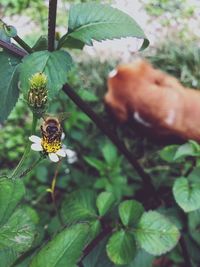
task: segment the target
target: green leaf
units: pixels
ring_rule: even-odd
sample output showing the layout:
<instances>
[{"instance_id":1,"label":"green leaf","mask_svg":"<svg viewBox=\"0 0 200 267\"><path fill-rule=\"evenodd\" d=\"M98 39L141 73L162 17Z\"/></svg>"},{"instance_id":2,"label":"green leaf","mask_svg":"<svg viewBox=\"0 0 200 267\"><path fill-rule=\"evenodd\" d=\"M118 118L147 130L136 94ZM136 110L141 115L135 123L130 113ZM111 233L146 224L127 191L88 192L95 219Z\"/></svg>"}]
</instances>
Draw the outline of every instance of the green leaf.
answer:
<instances>
[{"instance_id":1,"label":"green leaf","mask_svg":"<svg viewBox=\"0 0 200 267\"><path fill-rule=\"evenodd\" d=\"M82 4L74 5L70 8L68 28L68 33L61 38L59 42L59 47L68 46L69 38L70 37L78 40L85 44L89 45L93 45L93 40L100 41L108 39L112 39L126 37L135 37L139 38L146 39L146 37L143 31L140 27L135 21L135 20L125 13L119 10L108 5L96 3L84 3ZM148 46L149 42L146 41L143 48Z\"/></svg>"},{"instance_id":2,"label":"green leaf","mask_svg":"<svg viewBox=\"0 0 200 267\"><path fill-rule=\"evenodd\" d=\"M173 186L173 194L176 201L179 206L186 212L190 212L196 210L200 208L200 182L198 183L194 183L185 178L179 178L178 180L177 178Z\"/></svg>"},{"instance_id":3,"label":"green leaf","mask_svg":"<svg viewBox=\"0 0 200 267\"><path fill-rule=\"evenodd\" d=\"M171 146L167 146L162 149L159 153L160 157L164 160L171 163L172 162L174 162L174 157L178 148L179 148L179 145L169 145Z\"/></svg>"},{"instance_id":4,"label":"green leaf","mask_svg":"<svg viewBox=\"0 0 200 267\"><path fill-rule=\"evenodd\" d=\"M117 160L117 151L114 145L110 143L107 143L103 148L102 150L104 159L105 159L108 164L111 164Z\"/></svg>"},{"instance_id":5,"label":"green leaf","mask_svg":"<svg viewBox=\"0 0 200 267\"><path fill-rule=\"evenodd\" d=\"M144 211L143 205L138 202L139 201L131 200L126 200L128 201L123 201L119 206L119 214L123 224L126 226L132 226L138 223L138 222Z\"/></svg>"},{"instance_id":6,"label":"green leaf","mask_svg":"<svg viewBox=\"0 0 200 267\"><path fill-rule=\"evenodd\" d=\"M85 155L84 159L88 164L96 169L101 172L104 168L105 170L105 166L104 162L101 161L95 158L90 157L86 157Z\"/></svg>"},{"instance_id":7,"label":"green leaf","mask_svg":"<svg viewBox=\"0 0 200 267\"><path fill-rule=\"evenodd\" d=\"M36 42L32 48L33 51L38 51L47 50L48 46L48 38L46 36L42 35L43 36L40 36L38 40Z\"/></svg>"},{"instance_id":8,"label":"green leaf","mask_svg":"<svg viewBox=\"0 0 200 267\"><path fill-rule=\"evenodd\" d=\"M189 232L192 238L196 241L199 246L200 244L200 209L197 210L192 212L191 211L188 215L188 222Z\"/></svg>"},{"instance_id":9,"label":"green leaf","mask_svg":"<svg viewBox=\"0 0 200 267\"><path fill-rule=\"evenodd\" d=\"M24 195L25 193L25 189L22 181L18 179L17 180L5 179L1 179L0 182L0 226L2 226L9 218L14 211L16 207Z\"/></svg>"},{"instance_id":10,"label":"green leaf","mask_svg":"<svg viewBox=\"0 0 200 267\"><path fill-rule=\"evenodd\" d=\"M134 237L132 234L123 230L119 230L121 231L118 231L111 236L107 244L106 248L108 256L111 260L113 262L116 264L117 264L121 265L130 263L133 259L135 255L136 251L136 245Z\"/></svg>"},{"instance_id":11,"label":"green leaf","mask_svg":"<svg viewBox=\"0 0 200 267\"><path fill-rule=\"evenodd\" d=\"M1 76L0 83L0 91L1 95L0 102L0 122L3 122L8 116L15 105L17 101L19 96L18 83L18 69L17 67L21 60L8 53L4 51L1 52L0 53L0 63L1 61L0 68L0 72Z\"/></svg>"},{"instance_id":12,"label":"green leaf","mask_svg":"<svg viewBox=\"0 0 200 267\"><path fill-rule=\"evenodd\" d=\"M72 58L67 52L63 51L57 51L53 52L45 51L39 51L27 56L24 58L20 68L20 74L21 88L26 97L30 86L29 81L32 75L38 72L42 72L46 74L48 79L47 86L48 94L51 99L56 96L59 91L62 87L67 81L67 74L70 70L72 65Z\"/></svg>"},{"instance_id":13,"label":"green leaf","mask_svg":"<svg viewBox=\"0 0 200 267\"><path fill-rule=\"evenodd\" d=\"M58 43L59 47L61 46L72 49L78 49L82 50L85 44L83 44L85 43L81 41L70 36L64 36L64 40L61 39L60 40ZM64 42L64 44L63 45L59 45L62 44L63 40Z\"/></svg>"},{"instance_id":14,"label":"green leaf","mask_svg":"<svg viewBox=\"0 0 200 267\"><path fill-rule=\"evenodd\" d=\"M174 158L174 160L176 160L180 158L184 158L188 156L194 156L198 155L196 148L193 143L187 142L189 143L186 143L180 146L179 147L176 152Z\"/></svg>"},{"instance_id":15,"label":"green leaf","mask_svg":"<svg viewBox=\"0 0 200 267\"><path fill-rule=\"evenodd\" d=\"M104 216L112 207L115 202L115 198L111 192L103 192L98 195L96 203L99 213L100 216Z\"/></svg>"},{"instance_id":16,"label":"green leaf","mask_svg":"<svg viewBox=\"0 0 200 267\"><path fill-rule=\"evenodd\" d=\"M32 217L30 217L30 211L25 207L21 208L18 208L11 216L8 220L0 229L0 250L3 249L8 249L6 248L12 249L16 252L21 254L22 253L27 250L31 245L34 239L35 233L35 226L33 220L32 222Z\"/></svg>"},{"instance_id":17,"label":"green leaf","mask_svg":"<svg viewBox=\"0 0 200 267\"><path fill-rule=\"evenodd\" d=\"M153 262L155 257L144 251L145 250L139 249L141 250L138 250L134 259L133 262L132 262L127 266L125 267L151 267L153 266Z\"/></svg>"},{"instance_id":18,"label":"green leaf","mask_svg":"<svg viewBox=\"0 0 200 267\"><path fill-rule=\"evenodd\" d=\"M90 190L80 190L74 192L67 197L64 201L62 205L61 212L61 214L65 223L71 224L77 222L88 221L93 220L97 218L97 213L95 205L96 200L96 196L94 192Z\"/></svg>"},{"instance_id":19,"label":"green leaf","mask_svg":"<svg viewBox=\"0 0 200 267\"><path fill-rule=\"evenodd\" d=\"M83 261L83 266L86 267L114 267L115 265L109 260L107 255L106 252L106 248L107 238L105 238L95 247L94 247L92 251L87 256Z\"/></svg>"},{"instance_id":20,"label":"green leaf","mask_svg":"<svg viewBox=\"0 0 200 267\"><path fill-rule=\"evenodd\" d=\"M77 224L63 230L58 235L45 245L33 259L29 267L75 267L76 263L79 259L87 239L89 227L87 224Z\"/></svg>"},{"instance_id":21,"label":"green leaf","mask_svg":"<svg viewBox=\"0 0 200 267\"><path fill-rule=\"evenodd\" d=\"M143 214L135 231L135 236L137 241L141 248L142 248L147 252L153 255L160 255L165 253L169 251L174 247L175 247L179 239L180 235L179 231L175 225L174 225L164 216L155 211L150 211Z\"/></svg>"}]
</instances>

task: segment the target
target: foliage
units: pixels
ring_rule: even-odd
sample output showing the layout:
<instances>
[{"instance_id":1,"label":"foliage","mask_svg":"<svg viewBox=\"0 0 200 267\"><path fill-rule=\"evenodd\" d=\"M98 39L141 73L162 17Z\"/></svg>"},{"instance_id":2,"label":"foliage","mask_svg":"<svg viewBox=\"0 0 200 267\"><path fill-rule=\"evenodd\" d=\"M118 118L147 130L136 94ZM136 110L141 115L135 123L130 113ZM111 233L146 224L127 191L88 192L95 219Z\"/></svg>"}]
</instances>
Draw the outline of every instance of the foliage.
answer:
<instances>
[{"instance_id":1,"label":"foliage","mask_svg":"<svg viewBox=\"0 0 200 267\"><path fill-rule=\"evenodd\" d=\"M180 236L184 240L194 266L198 266L200 262L198 252L200 239L199 234L199 155L200 147L196 142L190 141L182 145L171 145L163 149L163 145L156 145L150 142L129 124L118 128L112 118L107 114L101 101L106 89L105 81L107 74L116 63L100 63L91 60L72 65L71 56L81 54L60 50L57 42L55 52L47 52L47 39L42 37L35 45L32 53L21 61L13 56L0 52L5 63L2 67L2 81L7 85L1 101L6 102L6 108L0 109L5 126L1 129L0 150L2 164L0 185L0 257L4 267L77 266L92 267L112 267L120 265L127 267L151 267L156 257L169 258L176 267L183 264L185 255L181 249ZM41 153L39 158L37 153L31 152L28 140L33 113L27 110L27 95L30 89L30 77L37 72L43 72L47 75L48 105L46 112L53 114L66 111L71 114L62 124L68 140L62 141L70 148L76 151L75 161L69 158L55 165L44 159L47 153ZM69 31L59 40L68 40L67 46L73 48L82 48L86 44L92 44L92 40L99 40L131 35L129 30L108 26L111 21L108 15L110 11L115 22L117 17L130 22L129 16L104 5L90 3L73 7L69 17ZM152 178L152 184L161 199L156 201L155 195L149 195L141 178L117 150L115 146L106 140L87 116L63 94L61 88L67 82L73 87L74 91L97 112L124 141ZM151 59L158 67L162 60L167 64L164 65L166 71L179 70L174 74L179 75L184 67L179 65L181 48L176 47L175 51L164 55L159 54ZM188 60L183 62L194 70L198 59L194 51L187 52ZM132 19L131 34L145 38L144 34ZM12 59L15 67L20 73L13 81L8 72ZM190 78L182 81L189 84L194 80L198 80L198 72L193 72L187 67ZM21 91L19 101L5 124L5 120L17 100L18 92L18 80ZM98 25L104 17L107 26L106 31ZM84 25L77 25L76 16L85 26L88 31L83 31ZM16 164L25 148L25 153L20 164ZM188 228L187 237L181 232ZM33 119L32 135L35 131L35 124ZM98 22L94 18L98 8ZM175 66L168 60L173 58ZM85 7L91 7L89 14ZM35 168L38 159L41 164ZM95 25L95 31L90 22ZM75 13L82 11L79 16ZM10 170L16 165L17 169ZM8 148L9 154L5 156ZM22 103L21 98L26 98ZM14 125L19 125L20 130Z\"/></svg>"}]
</instances>

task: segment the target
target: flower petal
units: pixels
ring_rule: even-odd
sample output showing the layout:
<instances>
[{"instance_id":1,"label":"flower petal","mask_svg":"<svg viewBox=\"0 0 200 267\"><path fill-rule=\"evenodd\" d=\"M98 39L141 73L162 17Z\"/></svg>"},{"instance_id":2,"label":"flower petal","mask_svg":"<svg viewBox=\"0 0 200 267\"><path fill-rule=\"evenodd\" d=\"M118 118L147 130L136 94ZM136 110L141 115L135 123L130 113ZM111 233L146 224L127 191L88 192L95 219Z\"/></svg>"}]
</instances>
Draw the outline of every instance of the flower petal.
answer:
<instances>
[{"instance_id":1,"label":"flower petal","mask_svg":"<svg viewBox=\"0 0 200 267\"><path fill-rule=\"evenodd\" d=\"M62 131L61 140L64 140L65 138L65 133L63 132Z\"/></svg>"},{"instance_id":2,"label":"flower petal","mask_svg":"<svg viewBox=\"0 0 200 267\"><path fill-rule=\"evenodd\" d=\"M32 142L37 143L41 143L41 138L35 135L33 135L29 137L29 140Z\"/></svg>"},{"instance_id":3,"label":"flower petal","mask_svg":"<svg viewBox=\"0 0 200 267\"><path fill-rule=\"evenodd\" d=\"M54 162L58 162L59 161L59 157L54 153L49 153L48 155L50 160Z\"/></svg>"},{"instance_id":4,"label":"flower petal","mask_svg":"<svg viewBox=\"0 0 200 267\"><path fill-rule=\"evenodd\" d=\"M31 149L35 151L43 151L43 149L41 145L42 144L37 143L33 143L31 146Z\"/></svg>"},{"instance_id":5,"label":"flower petal","mask_svg":"<svg viewBox=\"0 0 200 267\"><path fill-rule=\"evenodd\" d=\"M77 155L78 154L74 151L70 149L67 149L65 150L67 158L69 164L71 164L77 161L78 160Z\"/></svg>"},{"instance_id":6,"label":"flower petal","mask_svg":"<svg viewBox=\"0 0 200 267\"><path fill-rule=\"evenodd\" d=\"M66 150L61 148L62 149L60 149L55 153L59 156L64 157L66 156Z\"/></svg>"}]
</instances>

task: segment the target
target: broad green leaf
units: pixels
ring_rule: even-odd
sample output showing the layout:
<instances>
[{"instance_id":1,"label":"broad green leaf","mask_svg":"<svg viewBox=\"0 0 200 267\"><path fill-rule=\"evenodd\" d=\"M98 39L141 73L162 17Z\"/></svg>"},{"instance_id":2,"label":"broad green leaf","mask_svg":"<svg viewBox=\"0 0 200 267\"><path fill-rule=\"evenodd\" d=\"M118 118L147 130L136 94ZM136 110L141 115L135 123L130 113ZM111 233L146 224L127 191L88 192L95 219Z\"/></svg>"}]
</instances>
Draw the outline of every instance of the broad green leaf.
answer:
<instances>
[{"instance_id":1,"label":"broad green leaf","mask_svg":"<svg viewBox=\"0 0 200 267\"><path fill-rule=\"evenodd\" d=\"M176 201L179 206L186 212L190 212L196 210L200 208L200 181L199 183L195 183L191 182L186 178L179 178L178 180L177 178L173 186L173 194Z\"/></svg>"},{"instance_id":2,"label":"broad green leaf","mask_svg":"<svg viewBox=\"0 0 200 267\"><path fill-rule=\"evenodd\" d=\"M142 248L147 252L153 255L160 255L165 253L169 251L174 247L175 247L179 239L180 235L179 231L176 226L171 223L168 219L168 218L162 215L155 211L144 212L139 222L136 230L135 231L135 236L137 241L141 248Z\"/></svg>"},{"instance_id":3,"label":"broad green leaf","mask_svg":"<svg viewBox=\"0 0 200 267\"><path fill-rule=\"evenodd\" d=\"M130 233L123 230L122 230L115 232L110 238L107 244L106 249L108 256L111 260L113 262L116 264L117 264L121 265L130 263L133 259L136 253L136 243L133 235Z\"/></svg>"},{"instance_id":4,"label":"broad green leaf","mask_svg":"<svg viewBox=\"0 0 200 267\"><path fill-rule=\"evenodd\" d=\"M51 99L56 96L59 91L62 87L67 81L67 74L71 68L72 64L72 58L67 52L63 51L57 51L53 52L45 51L39 51L27 56L24 58L20 68L20 78L21 84L20 86L26 97L30 87L29 80L33 74L38 72L42 72L46 74L48 79L47 86L48 94Z\"/></svg>"},{"instance_id":5,"label":"broad green leaf","mask_svg":"<svg viewBox=\"0 0 200 267\"><path fill-rule=\"evenodd\" d=\"M6 248L12 249L16 252L20 254L25 252L31 245L34 239L35 233L35 225L30 216L30 211L25 207L21 208L18 208L11 216L8 220L0 229L0 250L3 249L8 249Z\"/></svg>"},{"instance_id":6,"label":"broad green leaf","mask_svg":"<svg viewBox=\"0 0 200 267\"><path fill-rule=\"evenodd\" d=\"M179 146L180 145L169 145L171 146L167 146L162 149L159 153L159 154L163 160L167 161L168 162L174 162L174 157Z\"/></svg>"},{"instance_id":7,"label":"broad green leaf","mask_svg":"<svg viewBox=\"0 0 200 267\"><path fill-rule=\"evenodd\" d=\"M90 190L78 190L69 195L64 201L62 205L61 212L61 214L65 223L70 224L77 222L88 221L93 220L97 218L97 211L95 205L96 200L96 196L94 192Z\"/></svg>"},{"instance_id":8,"label":"broad green leaf","mask_svg":"<svg viewBox=\"0 0 200 267\"><path fill-rule=\"evenodd\" d=\"M7 248L3 249L0 249L0 266L4 267L8 267L12 266L12 265L18 257L19 256L17 252L13 249Z\"/></svg>"},{"instance_id":9,"label":"broad green leaf","mask_svg":"<svg viewBox=\"0 0 200 267\"><path fill-rule=\"evenodd\" d=\"M127 200L120 203L119 208L119 213L122 223L126 226L132 226L138 223L138 222L144 211L143 205L138 202L139 201L131 200Z\"/></svg>"},{"instance_id":10,"label":"broad green leaf","mask_svg":"<svg viewBox=\"0 0 200 267\"><path fill-rule=\"evenodd\" d=\"M192 145L194 144L189 142L187 143L186 143L180 146L179 147L176 152L174 158L174 160L176 160L180 158L183 158L189 156L196 156L198 153L197 149L196 151L196 146Z\"/></svg>"},{"instance_id":11,"label":"broad green leaf","mask_svg":"<svg viewBox=\"0 0 200 267\"><path fill-rule=\"evenodd\" d=\"M16 207L24 195L25 193L25 189L22 181L18 179L17 180L5 179L1 179L0 182L0 226L2 226L9 218L14 211Z\"/></svg>"},{"instance_id":12,"label":"broad green leaf","mask_svg":"<svg viewBox=\"0 0 200 267\"><path fill-rule=\"evenodd\" d=\"M153 266L153 262L155 258L155 257L144 251L145 250L140 249L139 251L138 249L135 257L133 261L127 266L124 267L151 267Z\"/></svg>"},{"instance_id":13,"label":"broad green leaf","mask_svg":"<svg viewBox=\"0 0 200 267\"><path fill-rule=\"evenodd\" d=\"M140 27L135 21L135 20L125 13L119 10L108 5L96 3L82 3L84 4L73 5L70 9L68 27L68 33L61 38L59 42L59 47L66 46L71 42L71 38L76 39L80 41L80 48L82 44L93 45L93 40L100 41L108 39L112 39L126 37L135 37L145 39L147 39L143 31ZM143 49L148 46L149 42L146 40Z\"/></svg>"},{"instance_id":14,"label":"broad green leaf","mask_svg":"<svg viewBox=\"0 0 200 267\"><path fill-rule=\"evenodd\" d=\"M4 51L0 51L0 63L1 61L0 68L0 78L1 76L0 83L0 91L1 95L0 100L0 122L2 122L6 119L15 105L17 101L19 96L18 83L18 69L17 67L21 60L8 53Z\"/></svg>"},{"instance_id":15,"label":"broad green leaf","mask_svg":"<svg viewBox=\"0 0 200 267\"><path fill-rule=\"evenodd\" d=\"M39 252L33 259L29 267L75 267L80 257L88 236L89 226L83 223L81 224L77 224L63 230L42 248Z\"/></svg>"},{"instance_id":16,"label":"broad green leaf","mask_svg":"<svg viewBox=\"0 0 200 267\"><path fill-rule=\"evenodd\" d=\"M198 244L199 246L200 244L200 209L197 210L192 212L191 211L188 215L188 224L189 232L191 236Z\"/></svg>"},{"instance_id":17,"label":"broad green leaf","mask_svg":"<svg viewBox=\"0 0 200 267\"><path fill-rule=\"evenodd\" d=\"M110 143L107 143L103 148L102 150L104 158L108 164L111 164L116 161L117 157L117 151L114 145Z\"/></svg>"},{"instance_id":18,"label":"broad green leaf","mask_svg":"<svg viewBox=\"0 0 200 267\"><path fill-rule=\"evenodd\" d=\"M95 247L94 247L92 251L87 256L83 261L83 266L86 267L112 267L116 266L109 260L107 255L106 252L106 248L107 238L105 238Z\"/></svg>"},{"instance_id":19,"label":"broad green leaf","mask_svg":"<svg viewBox=\"0 0 200 267\"><path fill-rule=\"evenodd\" d=\"M105 170L105 166L104 162L101 161L97 159L91 157L87 157L85 156L84 158L85 160L88 164L96 169L101 172L104 168Z\"/></svg>"},{"instance_id":20,"label":"broad green leaf","mask_svg":"<svg viewBox=\"0 0 200 267\"><path fill-rule=\"evenodd\" d=\"M110 192L102 192L102 194L101 192L97 198L96 204L98 209L99 213L100 216L104 216L112 207L115 202L115 198L113 194Z\"/></svg>"}]
</instances>

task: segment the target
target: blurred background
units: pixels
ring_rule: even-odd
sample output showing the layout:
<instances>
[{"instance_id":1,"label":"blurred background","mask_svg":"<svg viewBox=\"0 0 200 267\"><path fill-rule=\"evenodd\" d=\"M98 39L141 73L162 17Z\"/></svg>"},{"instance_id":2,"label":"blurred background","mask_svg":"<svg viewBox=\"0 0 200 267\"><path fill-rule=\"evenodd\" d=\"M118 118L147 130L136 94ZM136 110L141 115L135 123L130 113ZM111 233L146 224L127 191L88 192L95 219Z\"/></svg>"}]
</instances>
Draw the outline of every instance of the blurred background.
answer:
<instances>
[{"instance_id":1,"label":"blurred background","mask_svg":"<svg viewBox=\"0 0 200 267\"><path fill-rule=\"evenodd\" d=\"M94 47L85 47L83 51L71 51L75 63L73 69L69 75L69 82L76 91L103 119L107 121L125 143L127 147L152 176L155 187L162 192L164 198L168 201L170 188L175 178L184 173L188 163L183 166L179 164L167 163L162 159L167 156L159 152L163 147L163 143L159 144L147 136L140 134L135 126L129 123L119 126L105 110L103 98L106 91L106 81L108 73L120 62L130 62L139 57L147 58L155 66L175 76L186 86L200 89L200 73L199 69L200 63L200 0L190 0L110 0L98 2L108 3L115 7L120 9L132 16L142 28L150 41L150 45L144 52L138 52L142 40L132 38L94 43ZM140 189L141 183L140 179L129 164L124 158L86 115L82 113L68 97L61 92L59 98L50 105L49 112L56 113L66 111L70 113L70 117L63 122L63 126L66 137L64 143L76 153L76 157L63 160L60 168L56 186L56 196L58 201L65 195L78 188L86 187L100 191L105 190L113 192L118 199L132 196ZM6 23L17 27L19 36L23 38L32 47L39 37L47 34L48 1L38 0L0 0L0 16ZM31 114L23 100L19 99L17 106L4 124L0 126L0 173L6 173L15 167L23 153L25 145L30 129ZM28 192L25 200L38 210L44 225L47 225L47 230L50 236L59 223L53 213L53 207L49 205L52 201L46 189L50 187L57 166L47 160L25 178ZM74 1L58 0L57 33L58 37L66 33L68 12L70 4L88 1ZM27 165L31 163L36 155L33 152L27 161ZM112 157L106 157L109 150ZM53 218L49 224L49 217Z\"/></svg>"}]
</instances>

